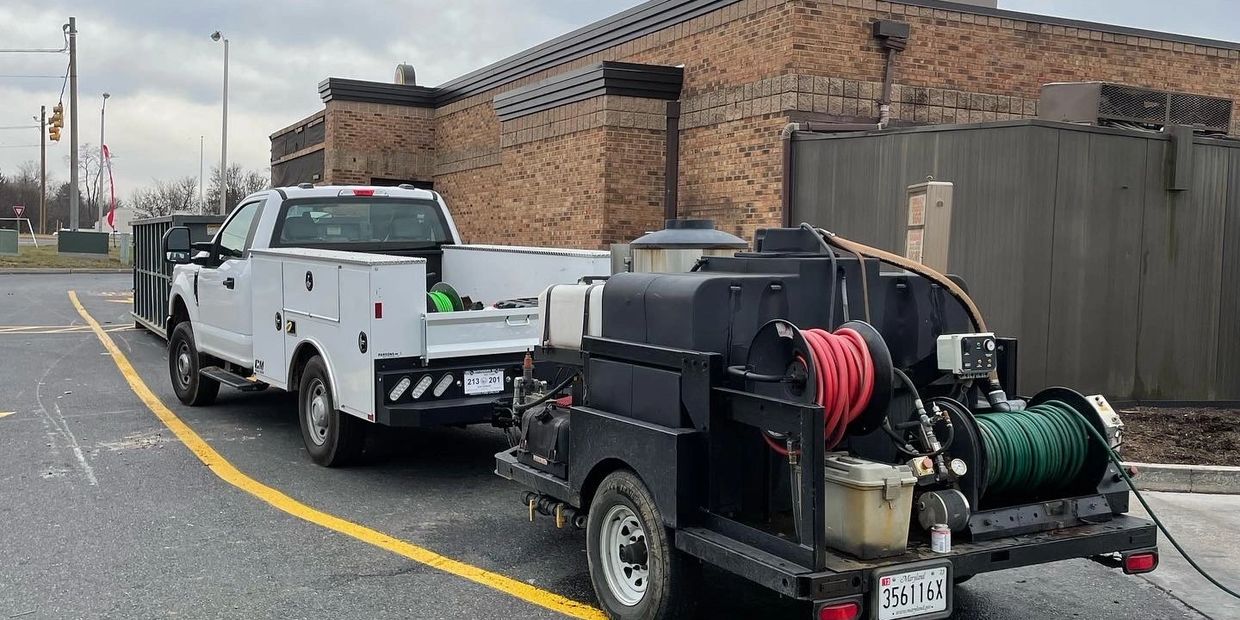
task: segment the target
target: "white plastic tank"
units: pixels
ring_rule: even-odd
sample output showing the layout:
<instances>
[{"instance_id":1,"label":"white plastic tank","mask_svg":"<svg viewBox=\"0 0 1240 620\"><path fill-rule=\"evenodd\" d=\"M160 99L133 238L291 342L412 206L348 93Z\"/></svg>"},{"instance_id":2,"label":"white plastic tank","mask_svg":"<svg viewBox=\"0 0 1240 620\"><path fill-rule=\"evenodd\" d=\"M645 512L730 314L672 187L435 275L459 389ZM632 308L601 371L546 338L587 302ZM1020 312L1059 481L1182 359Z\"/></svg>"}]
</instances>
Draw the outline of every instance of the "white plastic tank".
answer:
<instances>
[{"instance_id":1,"label":"white plastic tank","mask_svg":"<svg viewBox=\"0 0 1240 620\"><path fill-rule=\"evenodd\" d=\"M602 329L602 313L603 282L553 285L544 290L539 296L538 303L542 325L541 343L543 347L580 350L583 336L600 336Z\"/></svg>"},{"instance_id":2,"label":"white plastic tank","mask_svg":"<svg viewBox=\"0 0 1240 620\"><path fill-rule=\"evenodd\" d=\"M674 273L691 271L699 259L704 256L732 256L739 250L748 249L748 243L739 237L716 229L712 219L672 219L666 221L665 229L642 236L629 244L632 258L631 271L640 272Z\"/></svg>"}]
</instances>

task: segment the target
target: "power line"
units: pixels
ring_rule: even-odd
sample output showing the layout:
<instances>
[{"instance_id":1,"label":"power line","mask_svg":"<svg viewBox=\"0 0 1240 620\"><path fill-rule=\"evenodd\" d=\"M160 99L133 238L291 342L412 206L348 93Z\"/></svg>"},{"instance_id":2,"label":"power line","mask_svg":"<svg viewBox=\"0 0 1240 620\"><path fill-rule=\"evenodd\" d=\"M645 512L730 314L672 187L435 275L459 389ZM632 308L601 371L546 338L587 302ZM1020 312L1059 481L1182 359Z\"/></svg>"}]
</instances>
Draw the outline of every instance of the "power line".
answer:
<instances>
[{"instance_id":1,"label":"power line","mask_svg":"<svg viewBox=\"0 0 1240 620\"><path fill-rule=\"evenodd\" d=\"M12 130L25 129L40 128L40 125L20 125L18 126L0 126L0 130Z\"/></svg>"},{"instance_id":2,"label":"power line","mask_svg":"<svg viewBox=\"0 0 1240 620\"><path fill-rule=\"evenodd\" d=\"M68 42L68 32L67 34L68 25L66 24L62 29L62 35L64 38L63 47L58 49L46 48L26 48L4 49L0 49L0 53L63 53L67 51L69 47Z\"/></svg>"},{"instance_id":3,"label":"power line","mask_svg":"<svg viewBox=\"0 0 1240 620\"><path fill-rule=\"evenodd\" d=\"M60 79L64 76L58 75L0 75L0 78L7 79Z\"/></svg>"}]
</instances>

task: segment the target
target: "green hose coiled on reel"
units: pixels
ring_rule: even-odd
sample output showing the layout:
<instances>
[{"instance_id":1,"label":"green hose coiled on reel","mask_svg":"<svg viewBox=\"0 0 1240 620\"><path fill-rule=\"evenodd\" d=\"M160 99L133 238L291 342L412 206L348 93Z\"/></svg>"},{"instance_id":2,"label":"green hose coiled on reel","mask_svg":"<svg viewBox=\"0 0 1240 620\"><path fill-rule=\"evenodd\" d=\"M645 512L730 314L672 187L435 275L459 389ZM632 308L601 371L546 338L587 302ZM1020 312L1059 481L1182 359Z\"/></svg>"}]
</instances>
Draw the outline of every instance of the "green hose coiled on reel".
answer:
<instances>
[{"instance_id":1,"label":"green hose coiled on reel","mask_svg":"<svg viewBox=\"0 0 1240 620\"><path fill-rule=\"evenodd\" d=\"M976 419L989 459L987 479L987 494L1001 494L1011 491L1054 491L1073 484L1085 466L1089 445L1089 431L1085 418L1074 409L1062 401L1051 400L1020 411L996 412L977 415Z\"/></svg>"},{"instance_id":2,"label":"green hose coiled on reel","mask_svg":"<svg viewBox=\"0 0 1240 620\"><path fill-rule=\"evenodd\" d=\"M433 291L426 294L430 303L433 312L450 312L454 311L453 303L449 296L443 292L439 291Z\"/></svg>"}]
</instances>

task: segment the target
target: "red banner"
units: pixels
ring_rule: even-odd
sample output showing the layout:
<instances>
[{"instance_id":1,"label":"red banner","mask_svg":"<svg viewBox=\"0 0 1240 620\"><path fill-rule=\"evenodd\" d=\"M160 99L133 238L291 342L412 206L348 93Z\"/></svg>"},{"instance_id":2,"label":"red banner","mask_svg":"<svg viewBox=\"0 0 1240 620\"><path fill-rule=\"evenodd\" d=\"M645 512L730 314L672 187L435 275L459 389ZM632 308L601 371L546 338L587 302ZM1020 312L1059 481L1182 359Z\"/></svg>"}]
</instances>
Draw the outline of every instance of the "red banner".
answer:
<instances>
[{"instance_id":1,"label":"red banner","mask_svg":"<svg viewBox=\"0 0 1240 620\"><path fill-rule=\"evenodd\" d=\"M107 216L107 223L115 232L115 218L116 202L114 181L110 159L110 152L107 146L103 144L102 149L109 177L110 193L110 209Z\"/></svg>"}]
</instances>

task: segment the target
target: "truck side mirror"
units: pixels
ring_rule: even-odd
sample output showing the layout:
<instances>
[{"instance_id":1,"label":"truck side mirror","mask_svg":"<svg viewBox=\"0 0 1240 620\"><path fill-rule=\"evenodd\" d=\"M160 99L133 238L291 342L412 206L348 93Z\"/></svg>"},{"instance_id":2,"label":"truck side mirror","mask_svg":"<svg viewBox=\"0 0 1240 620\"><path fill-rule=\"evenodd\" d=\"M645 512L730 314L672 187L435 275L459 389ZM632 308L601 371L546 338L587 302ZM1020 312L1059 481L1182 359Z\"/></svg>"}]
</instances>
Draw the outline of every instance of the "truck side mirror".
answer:
<instances>
[{"instance_id":1,"label":"truck side mirror","mask_svg":"<svg viewBox=\"0 0 1240 620\"><path fill-rule=\"evenodd\" d=\"M162 238L162 248L164 253L165 261L175 264L188 264L192 261L190 229L182 225L167 229Z\"/></svg>"}]
</instances>

